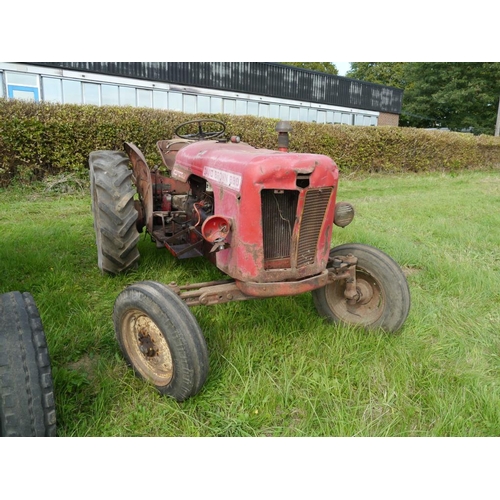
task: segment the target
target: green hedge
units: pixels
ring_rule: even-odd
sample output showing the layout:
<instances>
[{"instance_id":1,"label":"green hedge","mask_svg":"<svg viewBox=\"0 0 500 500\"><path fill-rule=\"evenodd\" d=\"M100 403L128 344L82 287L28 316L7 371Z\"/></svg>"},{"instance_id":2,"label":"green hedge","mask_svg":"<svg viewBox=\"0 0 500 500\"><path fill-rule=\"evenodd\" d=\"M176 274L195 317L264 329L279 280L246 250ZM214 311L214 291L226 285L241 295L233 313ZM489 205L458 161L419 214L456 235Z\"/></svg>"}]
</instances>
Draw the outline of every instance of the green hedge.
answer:
<instances>
[{"instance_id":1,"label":"green hedge","mask_svg":"<svg viewBox=\"0 0 500 500\"><path fill-rule=\"evenodd\" d=\"M126 107L101 107L86 105L64 105L44 103L31 103L15 100L0 99L0 185L8 185L13 179L27 181L61 173L71 173L87 176L87 158L91 151L101 149L122 149L123 142L133 142L143 151L150 166L162 163L156 151L156 140L172 138L175 127L182 122L201 117L217 118L225 122L228 135L239 135L243 140L257 147L277 149L277 135L274 129L277 120L248 116L187 114L178 112ZM387 172L422 171L500 167L500 138L448 132L394 127L364 127L340 125L322 125L293 121L290 150L323 154L333 157L342 172Z\"/></svg>"}]
</instances>

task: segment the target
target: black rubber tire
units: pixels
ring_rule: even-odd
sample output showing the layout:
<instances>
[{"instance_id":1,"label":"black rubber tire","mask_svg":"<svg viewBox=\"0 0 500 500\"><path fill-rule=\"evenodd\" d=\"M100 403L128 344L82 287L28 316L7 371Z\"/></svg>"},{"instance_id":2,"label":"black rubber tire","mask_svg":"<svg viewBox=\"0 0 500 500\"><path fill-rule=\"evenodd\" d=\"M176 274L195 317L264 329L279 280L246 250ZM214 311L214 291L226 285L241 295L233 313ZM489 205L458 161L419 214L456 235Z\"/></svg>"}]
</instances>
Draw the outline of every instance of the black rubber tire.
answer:
<instances>
[{"instance_id":1,"label":"black rubber tire","mask_svg":"<svg viewBox=\"0 0 500 500\"><path fill-rule=\"evenodd\" d=\"M134 196L136 192L131 180L132 172L129 168L129 159L127 155L118 151L94 151L89 156L90 177L92 208L98 255L98 267L103 273L118 274L136 267L140 256L137 246L140 235L135 224L139 214L134 205Z\"/></svg>"},{"instance_id":2,"label":"black rubber tire","mask_svg":"<svg viewBox=\"0 0 500 500\"><path fill-rule=\"evenodd\" d=\"M161 394L170 396L179 401L183 401L199 392L206 380L209 366L207 346L199 325L189 308L172 290L163 284L152 281L145 281L131 285L122 291L115 301L113 317L116 336L124 357L133 368L137 376L152 383Z\"/></svg>"},{"instance_id":3,"label":"black rubber tire","mask_svg":"<svg viewBox=\"0 0 500 500\"><path fill-rule=\"evenodd\" d=\"M44 331L37 307L31 294L16 291L0 295L0 436L5 437L52 437L56 435L56 419L55 402L50 360Z\"/></svg>"},{"instance_id":4,"label":"black rubber tire","mask_svg":"<svg viewBox=\"0 0 500 500\"><path fill-rule=\"evenodd\" d=\"M407 280L399 265L390 257L379 249L367 245L354 243L341 245L330 250L330 256L351 254L358 258L356 272L358 288L365 291L365 298L350 306L344 296L345 280L337 281L312 292L314 303L319 313L330 321L363 326L368 329L375 329L379 328L387 332L395 332L401 328L409 313L411 300Z\"/></svg>"}]
</instances>

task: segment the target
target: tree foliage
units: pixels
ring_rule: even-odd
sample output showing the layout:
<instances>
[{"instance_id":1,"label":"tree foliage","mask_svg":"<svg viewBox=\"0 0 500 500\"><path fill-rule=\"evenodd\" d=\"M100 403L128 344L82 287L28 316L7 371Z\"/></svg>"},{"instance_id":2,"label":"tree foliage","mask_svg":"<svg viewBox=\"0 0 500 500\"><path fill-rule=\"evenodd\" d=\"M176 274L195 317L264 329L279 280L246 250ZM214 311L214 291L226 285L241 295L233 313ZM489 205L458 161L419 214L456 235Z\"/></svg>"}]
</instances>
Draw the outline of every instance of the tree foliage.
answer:
<instances>
[{"instance_id":1,"label":"tree foliage","mask_svg":"<svg viewBox=\"0 0 500 500\"><path fill-rule=\"evenodd\" d=\"M351 63L351 69L346 76L361 80L400 88L404 90L402 113L399 125L426 128L443 127L455 131L470 131L476 134L493 134L494 132L500 94L500 63L462 62L371 62L367 63Z\"/></svg>"},{"instance_id":2,"label":"tree foliage","mask_svg":"<svg viewBox=\"0 0 500 500\"><path fill-rule=\"evenodd\" d=\"M304 69L316 71L320 72L334 75L338 75L338 70L334 64L330 62L284 62L281 64L298 67Z\"/></svg>"},{"instance_id":3,"label":"tree foliage","mask_svg":"<svg viewBox=\"0 0 500 500\"><path fill-rule=\"evenodd\" d=\"M403 123L412 126L427 126L445 127L455 131L467 130L477 134L493 134L497 115L500 92L500 63L461 62L457 63L440 62L435 63L412 63L407 65L406 76L413 84L405 93L403 103Z\"/></svg>"},{"instance_id":4,"label":"tree foliage","mask_svg":"<svg viewBox=\"0 0 500 500\"><path fill-rule=\"evenodd\" d=\"M351 62L351 68L346 74L347 77L355 79L403 89L405 88L407 83L405 79L405 67L407 63L399 62Z\"/></svg>"}]
</instances>

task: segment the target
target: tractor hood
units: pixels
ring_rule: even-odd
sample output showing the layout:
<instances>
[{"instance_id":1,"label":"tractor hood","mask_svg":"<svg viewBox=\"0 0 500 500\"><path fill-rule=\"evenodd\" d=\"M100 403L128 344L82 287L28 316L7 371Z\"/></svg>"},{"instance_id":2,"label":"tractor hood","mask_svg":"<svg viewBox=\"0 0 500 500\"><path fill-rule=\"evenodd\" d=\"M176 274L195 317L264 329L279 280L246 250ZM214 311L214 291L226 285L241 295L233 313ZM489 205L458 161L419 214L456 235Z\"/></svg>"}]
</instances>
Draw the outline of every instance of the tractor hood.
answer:
<instances>
[{"instance_id":1,"label":"tractor hood","mask_svg":"<svg viewBox=\"0 0 500 500\"><path fill-rule=\"evenodd\" d=\"M254 184L258 183L263 184L272 183L266 187L284 189L296 189L298 179L306 175L311 187L331 186L336 184L338 177L338 168L331 158L323 155L283 152L265 149L257 149L245 143L224 143L216 141L199 141L182 148L177 154L175 163L171 174L173 178L185 182L193 174L207 180L214 188L218 187L238 191L242 189L245 179Z\"/></svg>"}]
</instances>

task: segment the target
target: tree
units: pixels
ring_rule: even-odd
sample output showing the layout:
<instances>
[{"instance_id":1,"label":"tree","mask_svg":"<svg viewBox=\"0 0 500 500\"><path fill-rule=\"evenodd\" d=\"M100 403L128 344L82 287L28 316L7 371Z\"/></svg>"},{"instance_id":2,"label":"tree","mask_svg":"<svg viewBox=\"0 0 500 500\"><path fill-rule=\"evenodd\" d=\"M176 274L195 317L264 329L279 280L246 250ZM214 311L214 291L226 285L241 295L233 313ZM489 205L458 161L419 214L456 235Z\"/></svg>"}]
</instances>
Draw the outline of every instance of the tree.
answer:
<instances>
[{"instance_id":1,"label":"tree","mask_svg":"<svg viewBox=\"0 0 500 500\"><path fill-rule=\"evenodd\" d=\"M451 63L441 62L409 63L405 70L405 76L412 85L406 88L403 101L402 125L425 127L436 126L445 127L455 131L467 130L477 134L493 134L494 130L500 93L500 63L456 62Z\"/></svg>"},{"instance_id":2,"label":"tree","mask_svg":"<svg viewBox=\"0 0 500 500\"><path fill-rule=\"evenodd\" d=\"M406 66L410 63L398 62L353 62L351 65L351 69L346 73L346 77L398 88L405 89L408 83L405 78Z\"/></svg>"},{"instance_id":3,"label":"tree","mask_svg":"<svg viewBox=\"0 0 500 500\"><path fill-rule=\"evenodd\" d=\"M345 76L361 80L404 89L402 111L400 119L400 126L426 127L445 127L455 131L467 130L477 134L493 134L494 130L500 94L500 63L455 62L451 63L439 62L374 62L362 63L351 63L351 69Z\"/></svg>"},{"instance_id":4,"label":"tree","mask_svg":"<svg viewBox=\"0 0 500 500\"><path fill-rule=\"evenodd\" d=\"M304 69L311 70L334 75L338 75L338 70L334 64L330 62L284 62L280 64L298 67Z\"/></svg>"}]
</instances>

